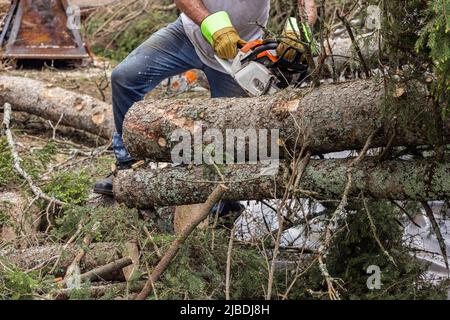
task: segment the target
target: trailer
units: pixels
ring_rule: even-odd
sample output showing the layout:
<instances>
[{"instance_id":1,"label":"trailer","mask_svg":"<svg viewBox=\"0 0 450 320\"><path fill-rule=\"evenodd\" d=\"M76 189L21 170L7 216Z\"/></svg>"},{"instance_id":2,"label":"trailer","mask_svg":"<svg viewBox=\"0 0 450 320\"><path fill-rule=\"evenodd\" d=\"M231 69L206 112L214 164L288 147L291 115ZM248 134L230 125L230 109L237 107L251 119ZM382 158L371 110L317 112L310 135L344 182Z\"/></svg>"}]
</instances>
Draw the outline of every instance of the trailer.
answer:
<instances>
[{"instance_id":1,"label":"trailer","mask_svg":"<svg viewBox=\"0 0 450 320\"><path fill-rule=\"evenodd\" d=\"M0 58L4 59L25 60L81 60L89 58L88 51L82 40L77 22L77 11L76 7L72 6L65 0L12 0L10 7L4 19L0 35Z\"/></svg>"}]
</instances>

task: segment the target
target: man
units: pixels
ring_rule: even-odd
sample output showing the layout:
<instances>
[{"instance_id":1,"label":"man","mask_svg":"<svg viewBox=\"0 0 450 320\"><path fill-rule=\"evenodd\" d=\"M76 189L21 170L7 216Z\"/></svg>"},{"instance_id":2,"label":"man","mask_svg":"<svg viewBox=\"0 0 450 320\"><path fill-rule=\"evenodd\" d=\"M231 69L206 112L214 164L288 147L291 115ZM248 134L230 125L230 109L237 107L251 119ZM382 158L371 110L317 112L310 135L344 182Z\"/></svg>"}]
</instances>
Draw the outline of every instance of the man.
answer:
<instances>
[{"instance_id":1,"label":"man","mask_svg":"<svg viewBox=\"0 0 450 320\"><path fill-rule=\"evenodd\" d=\"M208 79L212 98L223 97L239 97L247 95L230 75L226 74L214 57L215 54L224 59L233 59L237 54L239 45L251 40L261 39L263 31L255 22L266 25L269 17L270 0L175 0L176 5L182 12L180 18L173 23L155 33L145 42L128 56L113 72L111 76L113 108L116 130L113 139L113 147L117 162L117 170L130 169L134 162L123 144L122 135L123 122L126 114L131 106L138 101L165 79L192 69L199 69L203 71ZM299 0L300 16L307 16L309 24L314 24L317 18L317 11L314 0ZM94 191L99 194L113 196L112 174L106 178L96 183ZM287 46L280 45L279 49L284 51ZM299 45L290 41L289 45Z\"/></svg>"}]
</instances>

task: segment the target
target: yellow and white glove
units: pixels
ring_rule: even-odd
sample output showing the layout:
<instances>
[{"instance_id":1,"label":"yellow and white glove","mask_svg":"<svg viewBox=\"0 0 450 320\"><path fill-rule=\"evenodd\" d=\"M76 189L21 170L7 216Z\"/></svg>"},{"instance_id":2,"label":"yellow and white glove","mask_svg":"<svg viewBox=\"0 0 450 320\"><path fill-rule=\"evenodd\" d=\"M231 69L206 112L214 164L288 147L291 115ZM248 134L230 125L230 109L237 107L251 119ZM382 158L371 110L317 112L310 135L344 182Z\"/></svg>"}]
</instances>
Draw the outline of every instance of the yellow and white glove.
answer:
<instances>
[{"instance_id":1,"label":"yellow and white glove","mask_svg":"<svg viewBox=\"0 0 450 320\"><path fill-rule=\"evenodd\" d=\"M244 46L246 42L240 38L239 34L232 24L231 20L227 12L223 11L219 11L208 16L201 24L201 30L203 35L212 46L217 54L220 58L230 60L236 57L238 50L238 45Z\"/></svg>"},{"instance_id":2,"label":"yellow and white glove","mask_svg":"<svg viewBox=\"0 0 450 320\"><path fill-rule=\"evenodd\" d=\"M303 32L300 31L296 18L290 18L287 22L283 34L284 38L283 38L282 42L277 49L277 53L279 57L283 56L286 60L291 60L294 58L297 51L294 49L298 49L301 53L305 49L303 43L301 42L310 44L313 55L315 52L315 47L311 29L309 25L305 23L302 23ZM303 34L305 35L306 39L303 39Z\"/></svg>"}]
</instances>

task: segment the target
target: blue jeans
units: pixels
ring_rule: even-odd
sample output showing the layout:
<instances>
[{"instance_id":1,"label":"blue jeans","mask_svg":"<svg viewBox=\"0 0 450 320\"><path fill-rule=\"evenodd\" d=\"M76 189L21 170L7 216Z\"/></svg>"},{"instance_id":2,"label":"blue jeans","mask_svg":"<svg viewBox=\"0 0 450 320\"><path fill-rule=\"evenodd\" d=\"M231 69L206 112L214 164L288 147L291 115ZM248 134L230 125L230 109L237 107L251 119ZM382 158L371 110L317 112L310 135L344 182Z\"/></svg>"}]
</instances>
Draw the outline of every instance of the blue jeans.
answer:
<instances>
[{"instance_id":1,"label":"blue jeans","mask_svg":"<svg viewBox=\"0 0 450 320\"><path fill-rule=\"evenodd\" d=\"M192 44L185 33L181 19L180 18L173 23L157 32L135 50L119 65L114 70L111 77L112 89L113 110L116 130L113 139L113 147L116 158L121 163L133 160L124 145L122 137L124 117L134 103L143 99L146 94L152 90L165 79L192 69L199 69L204 72L209 82L212 98L223 97L239 97L247 95L231 76L213 69L204 64L198 56Z\"/></svg>"}]
</instances>

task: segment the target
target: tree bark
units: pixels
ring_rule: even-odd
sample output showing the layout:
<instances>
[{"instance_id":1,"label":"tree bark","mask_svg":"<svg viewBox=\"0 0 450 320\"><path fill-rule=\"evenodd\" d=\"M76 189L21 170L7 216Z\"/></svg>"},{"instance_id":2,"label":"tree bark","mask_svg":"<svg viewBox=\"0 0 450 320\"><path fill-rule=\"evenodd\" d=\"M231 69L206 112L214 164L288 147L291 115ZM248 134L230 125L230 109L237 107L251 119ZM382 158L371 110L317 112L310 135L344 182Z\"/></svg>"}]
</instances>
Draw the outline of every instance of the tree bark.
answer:
<instances>
[{"instance_id":1,"label":"tree bark","mask_svg":"<svg viewBox=\"0 0 450 320\"><path fill-rule=\"evenodd\" d=\"M150 100L137 103L130 111L125 122L124 138L128 149L136 158L147 158L157 161L171 161L171 149L177 142L170 142L172 132L180 127L194 132L196 122L202 125L204 131L210 128L218 129L223 132L227 129L280 129L281 137L287 148L302 147L295 144L307 135L311 150L316 153L322 153L361 148L372 129L380 127L380 131L374 141L374 146L384 146L392 134L394 125L387 118L383 119L381 109L384 92L383 86L371 80L363 80L331 85L325 85L310 92L301 90L297 95L282 93L278 95L259 98L211 99L182 99ZM40 81L25 78L2 76L0 80L0 103L9 102L13 105L13 111L27 112L58 123L62 114L61 124L109 139L114 131L114 123L110 105L94 98L52 86ZM403 123L396 126L397 134L392 145L419 145L432 143L431 130L426 120L427 112L421 112L412 123ZM409 92L406 97L417 106L427 106L425 98L417 97ZM450 121L444 124L444 141L450 141Z\"/></svg>"},{"instance_id":2,"label":"tree bark","mask_svg":"<svg viewBox=\"0 0 450 320\"><path fill-rule=\"evenodd\" d=\"M353 186L349 196L358 197L362 191L368 198L381 199L404 200L444 200L450 198L450 164L431 161L391 161L379 162L372 160L364 160L353 169ZM221 180L216 171L206 166L190 167L178 167L154 170L143 168L137 171L121 171L114 181L114 188L116 200L122 202L131 207L146 208L153 206L164 206L196 204L204 202ZM229 190L224 196L224 200L257 200L278 198L282 197L285 191L285 177L292 173L283 163L276 177L260 175L263 165L236 164L223 167L223 174ZM335 199L340 199L347 183L347 171L352 159L343 160L311 160L304 174L298 190L295 192L300 196L313 196L318 198Z\"/></svg>"},{"instance_id":3,"label":"tree bark","mask_svg":"<svg viewBox=\"0 0 450 320\"><path fill-rule=\"evenodd\" d=\"M0 106L7 102L11 104L14 111L26 112L50 120L55 124L61 119L60 124L97 135L107 139L111 138L114 128L112 110L110 105L87 95L80 94L53 86L40 81L19 77L0 76Z\"/></svg>"},{"instance_id":4,"label":"tree bark","mask_svg":"<svg viewBox=\"0 0 450 320\"><path fill-rule=\"evenodd\" d=\"M179 141L171 142L172 133L176 130L182 128L192 132L198 132L201 124L204 133L207 129L218 129L225 138L226 129L279 129L281 138L288 150L299 149L303 141L307 140L310 150L314 153L323 153L362 148L373 130L380 129L373 142L373 147L385 146L393 133L395 124L390 120L393 116L383 117L382 105L385 92L383 85L371 80L363 80L331 85L325 85L313 90L302 90L296 93L296 97L286 92L273 96L254 98L210 99L149 100L137 103L129 112L126 118L124 130L124 139L128 150L135 158L146 158L156 161L170 161L173 148ZM427 112L420 112L412 123L398 123L395 128L397 133L392 146L405 146L429 144L433 141L430 137L431 128L426 120ZM404 101L423 110L428 105L425 98L409 92L397 99L410 99ZM450 141L450 122L446 121L443 132L445 141Z\"/></svg>"},{"instance_id":5,"label":"tree bark","mask_svg":"<svg viewBox=\"0 0 450 320\"><path fill-rule=\"evenodd\" d=\"M91 282L103 279L114 273L121 272L122 269L129 266L133 264L131 257L126 257L119 260L112 262L80 275L81 282L85 282L87 281Z\"/></svg>"}]
</instances>

